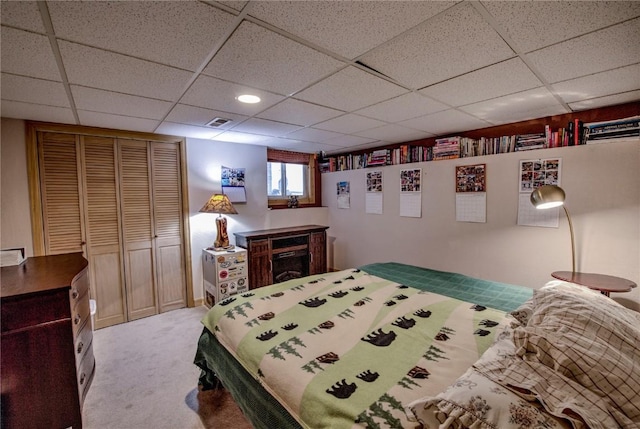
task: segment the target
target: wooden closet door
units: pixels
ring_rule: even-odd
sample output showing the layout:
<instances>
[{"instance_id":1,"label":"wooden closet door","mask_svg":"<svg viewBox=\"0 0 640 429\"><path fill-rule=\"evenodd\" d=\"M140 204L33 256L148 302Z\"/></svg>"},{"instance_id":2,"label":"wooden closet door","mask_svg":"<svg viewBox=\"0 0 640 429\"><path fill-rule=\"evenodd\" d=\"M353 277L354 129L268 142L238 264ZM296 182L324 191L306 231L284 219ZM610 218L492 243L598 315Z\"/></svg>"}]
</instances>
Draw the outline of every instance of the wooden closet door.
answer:
<instances>
[{"instance_id":1,"label":"wooden closet door","mask_svg":"<svg viewBox=\"0 0 640 429\"><path fill-rule=\"evenodd\" d=\"M42 209L42 217L44 245L44 251L48 255L76 252L84 252L84 231L81 219L83 210L82 203L80 196L81 182L79 174L80 165L79 152L79 139L76 135L46 132L38 132L38 161Z\"/></svg>"},{"instance_id":2,"label":"wooden closet door","mask_svg":"<svg viewBox=\"0 0 640 429\"><path fill-rule=\"evenodd\" d=\"M158 292L160 312L186 307L186 278L182 232L183 228L180 160L179 145L169 143L151 142L151 166L152 174L154 214L154 225L156 237L155 243L158 278Z\"/></svg>"},{"instance_id":3,"label":"wooden closet door","mask_svg":"<svg viewBox=\"0 0 640 429\"><path fill-rule=\"evenodd\" d=\"M87 234L87 253L89 262L90 282L93 297L96 301L95 327L100 328L127 321L121 247L120 224L117 166L115 140L111 138L87 136L81 136L81 140L84 187L84 215Z\"/></svg>"},{"instance_id":4,"label":"wooden closet door","mask_svg":"<svg viewBox=\"0 0 640 429\"><path fill-rule=\"evenodd\" d=\"M156 257L154 245L153 215L150 176L149 153L148 143L144 141L124 140L119 140L119 148L122 207L125 269L127 289L128 319L132 320L158 314L156 269L155 264Z\"/></svg>"}]
</instances>

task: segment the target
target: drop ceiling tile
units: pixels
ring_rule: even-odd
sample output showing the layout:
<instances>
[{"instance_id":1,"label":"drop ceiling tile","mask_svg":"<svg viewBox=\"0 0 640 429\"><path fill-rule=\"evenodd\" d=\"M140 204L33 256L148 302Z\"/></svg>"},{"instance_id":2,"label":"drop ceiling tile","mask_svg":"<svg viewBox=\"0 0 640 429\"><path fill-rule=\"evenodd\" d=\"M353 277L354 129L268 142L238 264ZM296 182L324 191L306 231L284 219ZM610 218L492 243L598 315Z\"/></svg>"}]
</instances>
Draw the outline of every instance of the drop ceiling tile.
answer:
<instances>
[{"instance_id":1,"label":"drop ceiling tile","mask_svg":"<svg viewBox=\"0 0 640 429\"><path fill-rule=\"evenodd\" d=\"M55 1L48 2L51 18L57 35L64 39L160 63L193 71L200 66L214 47L227 32L231 30L235 19L233 15L201 2L187 1L126 1L104 2Z\"/></svg>"},{"instance_id":2,"label":"drop ceiling tile","mask_svg":"<svg viewBox=\"0 0 640 429\"><path fill-rule=\"evenodd\" d=\"M23 29L41 33L45 33L45 29L43 25L37 1L2 1L0 4L0 16L2 25L7 25Z\"/></svg>"},{"instance_id":3,"label":"drop ceiling tile","mask_svg":"<svg viewBox=\"0 0 640 429\"><path fill-rule=\"evenodd\" d=\"M630 66L595 74L572 80L561 82L553 85L554 91L566 102L573 102L600 97L612 94L616 94L640 89L640 63Z\"/></svg>"},{"instance_id":4,"label":"drop ceiling tile","mask_svg":"<svg viewBox=\"0 0 640 429\"><path fill-rule=\"evenodd\" d=\"M230 1L216 1L216 3L219 3L227 6L238 11L241 11L245 6L248 2L246 1L236 1L232 0Z\"/></svg>"},{"instance_id":5,"label":"drop ceiling tile","mask_svg":"<svg viewBox=\"0 0 640 429\"><path fill-rule=\"evenodd\" d=\"M640 15L640 2L633 1L482 1L483 5L495 19L500 27L506 30L518 49L524 52L528 52L588 33L629 19Z\"/></svg>"},{"instance_id":6,"label":"drop ceiling tile","mask_svg":"<svg viewBox=\"0 0 640 429\"><path fill-rule=\"evenodd\" d=\"M244 21L215 56L203 72L208 75L233 82L241 82L247 85L268 90L285 95L290 95L306 87L327 75L344 67L344 63L301 44L250 22Z\"/></svg>"},{"instance_id":7,"label":"drop ceiling tile","mask_svg":"<svg viewBox=\"0 0 640 429\"><path fill-rule=\"evenodd\" d=\"M181 103L206 108L251 116L256 114L283 100L283 96L277 95L245 86L232 83L206 76L200 76L189 89L181 99ZM236 100L237 96L248 93L259 96L262 100L259 104L250 104L242 103Z\"/></svg>"},{"instance_id":8,"label":"drop ceiling tile","mask_svg":"<svg viewBox=\"0 0 640 429\"><path fill-rule=\"evenodd\" d=\"M2 26L1 31L1 38L2 42L1 57L2 71L10 73L57 81L62 81L55 58L51 50L48 37L24 31Z\"/></svg>"},{"instance_id":9,"label":"drop ceiling tile","mask_svg":"<svg viewBox=\"0 0 640 429\"><path fill-rule=\"evenodd\" d=\"M180 94L193 74L185 71L137 59L68 42L59 41L60 49L70 83L128 94L170 101L175 100Z\"/></svg>"},{"instance_id":10,"label":"drop ceiling tile","mask_svg":"<svg viewBox=\"0 0 640 429\"><path fill-rule=\"evenodd\" d=\"M162 119L171 106L170 102L147 98L90 88L72 85L71 89L77 109L83 110L129 116L140 118L153 119Z\"/></svg>"},{"instance_id":11,"label":"drop ceiling tile","mask_svg":"<svg viewBox=\"0 0 640 429\"><path fill-rule=\"evenodd\" d=\"M401 87L367 73L354 67L348 67L295 95L295 98L337 109L347 111L351 111L365 107L402 94L408 92Z\"/></svg>"},{"instance_id":12,"label":"drop ceiling tile","mask_svg":"<svg viewBox=\"0 0 640 429\"><path fill-rule=\"evenodd\" d=\"M346 115L323 122L316 125L314 127L340 133L349 134L384 125L385 123L381 121L353 114L346 114Z\"/></svg>"},{"instance_id":13,"label":"drop ceiling tile","mask_svg":"<svg viewBox=\"0 0 640 429\"><path fill-rule=\"evenodd\" d=\"M376 139L372 139L358 136L350 135L343 135L321 142L325 144L337 146L348 147L370 143L376 141Z\"/></svg>"},{"instance_id":14,"label":"drop ceiling tile","mask_svg":"<svg viewBox=\"0 0 640 429\"><path fill-rule=\"evenodd\" d=\"M391 143L398 143L426 138L432 136L432 134L414 129L409 128L394 124L388 124L383 126L355 133L355 135L385 141Z\"/></svg>"},{"instance_id":15,"label":"drop ceiling tile","mask_svg":"<svg viewBox=\"0 0 640 429\"><path fill-rule=\"evenodd\" d=\"M158 121L154 120L117 115L105 113L78 110L78 115L80 120L80 124L84 126L90 126L132 131L147 132L153 132L158 125Z\"/></svg>"},{"instance_id":16,"label":"drop ceiling tile","mask_svg":"<svg viewBox=\"0 0 640 429\"><path fill-rule=\"evenodd\" d=\"M367 143L348 147L348 151L352 151L370 149L374 149L379 148L388 144L387 142L381 141L375 141Z\"/></svg>"},{"instance_id":17,"label":"drop ceiling tile","mask_svg":"<svg viewBox=\"0 0 640 429\"><path fill-rule=\"evenodd\" d=\"M317 153L321 151L328 152L332 150L338 150L338 147L326 144L301 141L289 141L286 140L278 142L277 146L273 145L273 147L277 147L286 150L305 153Z\"/></svg>"},{"instance_id":18,"label":"drop ceiling tile","mask_svg":"<svg viewBox=\"0 0 640 429\"><path fill-rule=\"evenodd\" d=\"M76 122L71 109L67 108L34 104L15 101L2 100L0 116L2 117L38 121L63 123L64 124L75 124Z\"/></svg>"},{"instance_id":19,"label":"drop ceiling tile","mask_svg":"<svg viewBox=\"0 0 640 429\"><path fill-rule=\"evenodd\" d=\"M280 1L274 2L262 1L252 3L249 14L302 38L325 48L347 58L354 58L410 28L452 6L456 2L415 2L409 1L387 2L325 1Z\"/></svg>"},{"instance_id":20,"label":"drop ceiling tile","mask_svg":"<svg viewBox=\"0 0 640 429\"><path fill-rule=\"evenodd\" d=\"M398 123L400 125L425 131L436 136L440 136L454 134L469 130L484 128L492 125L485 121L476 118L458 110L450 109L421 117L412 119Z\"/></svg>"},{"instance_id":21,"label":"drop ceiling tile","mask_svg":"<svg viewBox=\"0 0 640 429\"><path fill-rule=\"evenodd\" d=\"M204 139L211 139L224 131L205 127L201 127L164 121L160 124L155 131L156 133L170 135Z\"/></svg>"},{"instance_id":22,"label":"drop ceiling tile","mask_svg":"<svg viewBox=\"0 0 640 429\"><path fill-rule=\"evenodd\" d=\"M543 84L519 58L514 58L509 60L474 71L428 87L419 91L421 93L439 100L454 107L465 105L542 86Z\"/></svg>"},{"instance_id":23,"label":"drop ceiling tile","mask_svg":"<svg viewBox=\"0 0 640 429\"><path fill-rule=\"evenodd\" d=\"M288 135L289 139L290 138L298 139L310 142L321 142L341 136L342 134L334 132L312 128L304 128L293 132Z\"/></svg>"},{"instance_id":24,"label":"drop ceiling tile","mask_svg":"<svg viewBox=\"0 0 640 429\"><path fill-rule=\"evenodd\" d=\"M264 145L265 142L271 138L271 137L263 135L258 135L254 134L231 131L226 131L219 134L212 139L216 141L221 141L235 143L253 144Z\"/></svg>"},{"instance_id":25,"label":"drop ceiling tile","mask_svg":"<svg viewBox=\"0 0 640 429\"><path fill-rule=\"evenodd\" d=\"M486 23L471 5L463 3L455 7L402 35L391 42L363 56L362 61L367 65L378 71L411 88L418 89L512 57L514 52L490 25Z\"/></svg>"},{"instance_id":26,"label":"drop ceiling tile","mask_svg":"<svg viewBox=\"0 0 640 429\"><path fill-rule=\"evenodd\" d=\"M292 132L300 129L300 126L278 122L255 118L251 118L233 127L233 131L238 132L242 132L280 137Z\"/></svg>"},{"instance_id":27,"label":"drop ceiling tile","mask_svg":"<svg viewBox=\"0 0 640 429\"><path fill-rule=\"evenodd\" d=\"M502 124L526 120L546 116L567 113L565 109L546 88L538 88L485 101L465 106L459 109L493 124Z\"/></svg>"},{"instance_id":28,"label":"drop ceiling tile","mask_svg":"<svg viewBox=\"0 0 640 429\"><path fill-rule=\"evenodd\" d=\"M638 102L640 99L640 90L638 90L617 94L576 102L568 104L572 109L577 111L602 107L632 102Z\"/></svg>"},{"instance_id":29,"label":"drop ceiling tile","mask_svg":"<svg viewBox=\"0 0 640 429\"><path fill-rule=\"evenodd\" d=\"M357 111L355 112L360 115L374 118L388 122L396 122L448 109L446 105L416 93L411 92Z\"/></svg>"},{"instance_id":30,"label":"drop ceiling tile","mask_svg":"<svg viewBox=\"0 0 640 429\"><path fill-rule=\"evenodd\" d=\"M215 118L221 118L231 120L231 122L216 128L209 128L212 130L225 130L249 118L248 116L227 112L196 107L182 104L177 104L172 110L166 118L167 121L172 122L197 126L204 126L209 122Z\"/></svg>"},{"instance_id":31,"label":"drop ceiling tile","mask_svg":"<svg viewBox=\"0 0 640 429\"><path fill-rule=\"evenodd\" d=\"M58 82L2 73L1 84L1 89L2 99L6 100L33 103L41 103L46 105L71 108L63 83Z\"/></svg>"},{"instance_id":32,"label":"drop ceiling tile","mask_svg":"<svg viewBox=\"0 0 640 429\"><path fill-rule=\"evenodd\" d=\"M573 39L527 54L528 58L550 83L554 83L633 64L640 62L640 45L638 37L640 33L640 17L630 21ZM571 58L570 62L566 58Z\"/></svg>"},{"instance_id":33,"label":"drop ceiling tile","mask_svg":"<svg viewBox=\"0 0 640 429\"><path fill-rule=\"evenodd\" d=\"M344 113L341 111L289 98L282 102L258 114L256 117L294 124L302 126L309 126L322 121L336 117Z\"/></svg>"}]
</instances>

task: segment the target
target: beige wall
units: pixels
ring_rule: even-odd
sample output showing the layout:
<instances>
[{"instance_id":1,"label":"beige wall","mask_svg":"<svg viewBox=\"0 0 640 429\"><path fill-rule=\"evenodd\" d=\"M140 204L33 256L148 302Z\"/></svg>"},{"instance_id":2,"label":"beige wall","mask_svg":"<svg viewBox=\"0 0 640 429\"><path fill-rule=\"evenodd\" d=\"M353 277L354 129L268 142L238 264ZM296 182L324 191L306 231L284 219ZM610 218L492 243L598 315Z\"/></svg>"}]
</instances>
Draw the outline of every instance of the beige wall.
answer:
<instances>
[{"instance_id":1,"label":"beige wall","mask_svg":"<svg viewBox=\"0 0 640 429\"><path fill-rule=\"evenodd\" d=\"M0 209L1 217L0 232L0 248L4 249L24 246L27 256L33 256L33 250L30 217L26 163L25 126L23 121L2 118L1 122L0 159Z\"/></svg>"},{"instance_id":2,"label":"beige wall","mask_svg":"<svg viewBox=\"0 0 640 429\"><path fill-rule=\"evenodd\" d=\"M518 174L519 160L555 157L562 157L562 186L567 194L566 203L574 224L577 252L577 269L581 271L615 275L640 283L640 142L620 142L486 156L472 158L382 167L384 186L383 215L365 214L365 181L367 169L322 174L323 204L329 208L329 236L335 237L333 247L335 268L348 268L374 262L395 261L464 274L481 278L539 288L551 279L550 272L558 270L571 270L571 254L568 224L561 210L558 228L517 226ZM455 199L454 166L487 163L487 223L455 222ZM399 217L399 177L401 168L423 168L422 218ZM337 209L336 184L340 181L350 181L351 209ZM630 292L611 296L640 310L640 287Z\"/></svg>"}]
</instances>

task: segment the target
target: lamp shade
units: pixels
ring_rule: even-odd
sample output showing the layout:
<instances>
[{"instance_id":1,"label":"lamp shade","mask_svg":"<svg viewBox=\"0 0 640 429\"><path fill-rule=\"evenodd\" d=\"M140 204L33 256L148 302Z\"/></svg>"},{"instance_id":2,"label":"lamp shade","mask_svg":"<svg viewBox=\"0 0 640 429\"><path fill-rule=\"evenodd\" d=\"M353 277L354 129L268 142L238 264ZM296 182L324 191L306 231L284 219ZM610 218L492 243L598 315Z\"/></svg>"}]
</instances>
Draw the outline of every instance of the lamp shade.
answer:
<instances>
[{"instance_id":1,"label":"lamp shade","mask_svg":"<svg viewBox=\"0 0 640 429\"><path fill-rule=\"evenodd\" d=\"M233 206L227 195L223 194L213 194L210 198L206 203L199 211L205 213L232 214L237 214L237 212Z\"/></svg>"},{"instance_id":2,"label":"lamp shade","mask_svg":"<svg viewBox=\"0 0 640 429\"><path fill-rule=\"evenodd\" d=\"M565 200L565 193L563 189L554 185L545 185L536 189L531 193L530 198L531 203L538 209L547 209L563 205Z\"/></svg>"}]
</instances>

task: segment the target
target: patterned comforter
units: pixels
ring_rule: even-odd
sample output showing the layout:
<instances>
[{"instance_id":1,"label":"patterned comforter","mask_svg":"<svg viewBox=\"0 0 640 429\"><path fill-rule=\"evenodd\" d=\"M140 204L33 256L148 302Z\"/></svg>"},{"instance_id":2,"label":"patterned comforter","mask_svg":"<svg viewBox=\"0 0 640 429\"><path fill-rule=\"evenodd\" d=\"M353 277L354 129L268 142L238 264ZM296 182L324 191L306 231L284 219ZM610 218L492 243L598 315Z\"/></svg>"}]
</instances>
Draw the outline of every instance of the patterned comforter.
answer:
<instances>
[{"instance_id":1,"label":"patterned comforter","mask_svg":"<svg viewBox=\"0 0 640 429\"><path fill-rule=\"evenodd\" d=\"M320 428L382 427L420 427L405 412L405 407L413 401L442 391L468 369L492 343L496 334L507 324L504 312L437 294L423 291L353 269L296 279L229 298L215 306L204 318L203 323L241 364L254 377L305 427Z\"/></svg>"}]
</instances>

